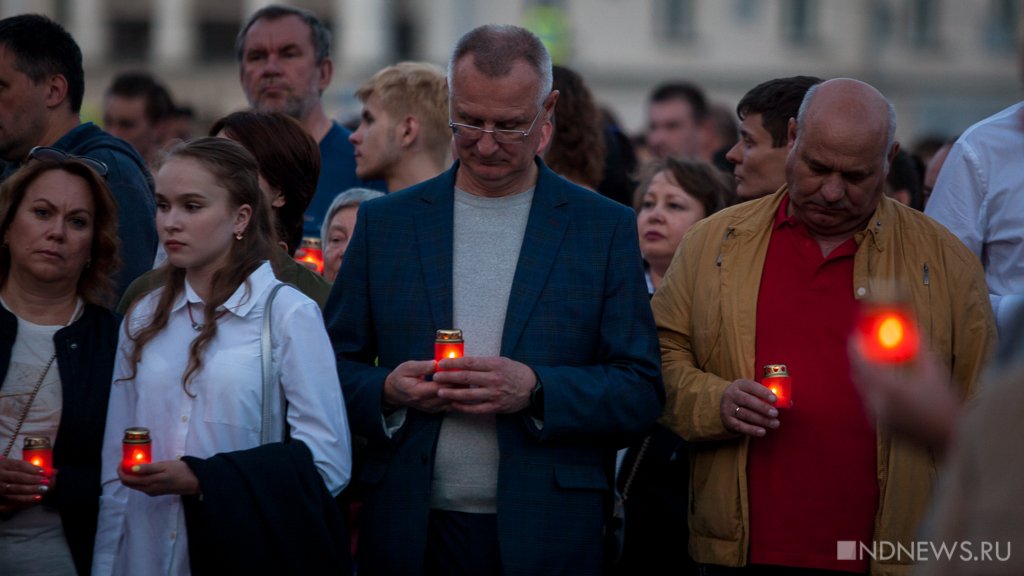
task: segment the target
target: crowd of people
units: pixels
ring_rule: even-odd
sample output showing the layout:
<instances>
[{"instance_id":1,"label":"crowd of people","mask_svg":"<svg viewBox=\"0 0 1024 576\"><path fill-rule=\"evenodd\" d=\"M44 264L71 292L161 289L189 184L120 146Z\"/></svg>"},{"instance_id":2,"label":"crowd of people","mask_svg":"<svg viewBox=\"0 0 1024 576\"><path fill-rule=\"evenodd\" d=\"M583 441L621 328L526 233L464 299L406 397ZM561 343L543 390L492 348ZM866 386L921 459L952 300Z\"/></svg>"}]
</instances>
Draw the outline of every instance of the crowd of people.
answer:
<instances>
[{"instance_id":1,"label":"crowd of people","mask_svg":"<svg viewBox=\"0 0 1024 576\"><path fill-rule=\"evenodd\" d=\"M734 110L712 101L692 80L669 81L650 91L645 134L631 139L576 70L555 65L540 38L520 26L485 24L461 35L446 66L405 61L380 69L355 92L363 111L349 127L329 117L320 98L332 80L331 34L314 13L293 6L269 5L256 10L241 27L236 44L240 83L250 108L223 116L196 138L192 115L152 73L119 74L103 96L103 128L79 119L85 84L81 51L72 36L48 17L29 14L0 19L0 507L0 574L265 574L458 575L639 574L764 575L1021 573L1024 557L1012 555L1024 482L998 426L1015 427L1024 319L1024 267L1016 206L1024 185L1024 103L981 121L958 137L906 150L896 140L896 109L876 87L856 79L802 76L768 79L747 91ZM903 358L880 358L863 329L882 308L899 310L904 323L879 336L918 346ZM938 545L995 547L991 556L923 555L913 544L924 539ZM127 456L141 436L148 442L142 459ZM461 353L437 353L454 334ZM32 460L42 444L53 457Z\"/></svg>"}]
</instances>

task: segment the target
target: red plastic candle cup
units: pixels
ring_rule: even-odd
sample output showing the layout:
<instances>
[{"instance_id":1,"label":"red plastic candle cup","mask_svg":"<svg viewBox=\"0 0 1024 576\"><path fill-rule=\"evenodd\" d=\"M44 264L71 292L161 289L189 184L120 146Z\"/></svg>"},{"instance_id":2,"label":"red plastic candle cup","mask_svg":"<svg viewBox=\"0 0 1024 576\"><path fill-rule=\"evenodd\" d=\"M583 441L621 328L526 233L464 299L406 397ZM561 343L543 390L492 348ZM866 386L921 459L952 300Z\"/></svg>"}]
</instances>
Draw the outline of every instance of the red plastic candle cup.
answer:
<instances>
[{"instance_id":1,"label":"red plastic candle cup","mask_svg":"<svg viewBox=\"0 0 1024 576\"><path fill-rule=\"evenodd\" d=\"M435 340L435 363L439 363L442 359L459 358L464 357L464 342L461 329L452 329L450 330L437 330ZM442 371L438 367L437 371Z\"/></svg>"},{"instance_id":2,"label":"red plastic candle cup","mask_svg":"<svg viewBox=\"0 0 1024 576\"><path fill-rule=\"evenodd\" d=\"M916 357L920 344L919 332L913 315L907 308L897 305L888 305L884 306L870 306L862 314L858 324L858 336L860 348L867 359L879 363L896 364L906 362Z\"/></svg>"},{"instance_id":3,"label":"red plastic candle cup","mask_svg":"<svg viewBox=\"0 0 1024 576\"><path fill-rule=\"evenodd\" d=\"M124 472L130 473L135 465L152 463L152 446L148 428L140 427L133 427L125 430L122 445L122 468Z\"/></svg>"},{"instance_id":4,"label":"red plastic candle cup","mask_svg":"<svg viewBox=\"0 0 1024 576\"><path fill-rule=\"evenodd\" d=\"M774 406L779 409L789 409L793 407L792 386L792 382L786 364L768 364L763 367L764 375L762 381L762 385L768 388L777 398Z\"/></svg>"},{"instance_id":5,"label":"red plastic candle cup","mask_svg":"<svg viewBox=\"0 0 1024 576\"><path fill-rule=\"evenodd\" d=\"M53 470L52 448L49 437L41 436L29 436L24 439L22 454L22 459L26 462L43 469L46 476L50 476Z\"/></svg>"}]
</instances>

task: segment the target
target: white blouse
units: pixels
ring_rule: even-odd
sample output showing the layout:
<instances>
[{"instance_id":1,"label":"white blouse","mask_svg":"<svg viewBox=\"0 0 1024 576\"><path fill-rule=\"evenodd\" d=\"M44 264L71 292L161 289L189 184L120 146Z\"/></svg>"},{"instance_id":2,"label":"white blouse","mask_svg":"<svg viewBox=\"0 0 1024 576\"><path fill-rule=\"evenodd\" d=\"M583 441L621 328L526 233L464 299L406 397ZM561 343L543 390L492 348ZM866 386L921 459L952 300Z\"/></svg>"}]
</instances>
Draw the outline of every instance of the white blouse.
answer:
<instances>
[{"instance_id":1,"label":"white blouse","mask_svg":"<svg viewBox=\"0 0 1024 576\"><path fill-rule=\"evenodd\" d=\"M202 368L193 375L187 395L181 381L188 364L189 344L198 335L188 315L189 303L196 322L203 322L202 301L186 280L184 292L173 305L167 326L146 345L134 379L128 380L133 345L124 332L137 333L152 317L162 289L144 296L124 320L111 389L101 475L103 487L93 567L93 574L190 574L182 499L175 495L152 497L124 486L117 478L124 428L140 426L151 429L153 462L182 458L187 455L206 459L214 454L257 447L260 443L262 381L260 341L263 312L271 289L278 283L269 264L264 262L222 306L227 312L218 318L218 332L205 348ZM288 406L287 417L291 438L305 442L329 491L336 496L347 483L351 473L351 439L333 352L317 303L292 288L279 290L272 307L272 358L279 385L273 387L273 438L283 438L282 391Z\"/></svg>"}]
</instances>

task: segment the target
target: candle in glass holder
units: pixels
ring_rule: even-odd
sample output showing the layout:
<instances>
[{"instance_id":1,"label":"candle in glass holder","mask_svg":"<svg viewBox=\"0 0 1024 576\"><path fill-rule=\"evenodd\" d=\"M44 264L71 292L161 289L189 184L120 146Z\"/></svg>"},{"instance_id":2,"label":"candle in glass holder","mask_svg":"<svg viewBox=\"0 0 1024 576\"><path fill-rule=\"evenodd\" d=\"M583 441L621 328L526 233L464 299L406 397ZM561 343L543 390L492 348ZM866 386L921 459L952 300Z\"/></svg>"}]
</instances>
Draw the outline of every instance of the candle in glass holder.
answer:
<instances>
[{"instance_id":1,"label":"candle in glass holder","mask_svg":"<svg viewBox=\"0 0 1024 576\"><path fill-rule=\"evenodd\" d=\"M777 399L774 406L780 409L790 409L793 405L791 381L786 364L768 364L763 367L764 375L762 381L762 385L770 389Z\"/></svg>"},{"instance_id":2,"label":"candle in glass holder","mask_svg":"<svg viewBox=\"0 0 1024 576\"><path fill-rule=\"evenodd\" d=\"M130 473L133 466L141 464L146 464L151 463L152 459L151 447L151 441L148 428L140 427L133 427L125 430L122 445L122 468L126 473Z\"/></svg>"},{"instance_id":3,"label":"candle in glass holder","mask_svg":"<svg viewBox=\"0 0 1024 576\"><path fill-rule=\"evenodd\" d=\"M920 343L919 333L912 312L904 306L895 304L865 306L858 324L858 343L865 357L873 362L896 364L912 360L917 354Z\"/></svg>"},{"instance_id":4,"label":"candle in glass holder","mask_svg":"<svg viewBox=\"0 0 1024 576\"><path fill-rule=\"evenodd\" d=\"M52 449L49 437L41 436L29 436L24 438L22 454L22 459L27 462L44 470L45 475L49 476L53 471Z\"/></svg>"},{"instance_id":5,"label":"candle in glass holder","mask_svg":"<svg viewBox=\"0 0 1024 576\"><path fill-rule=\"evenodd\" d=\"M442 359L456 358L460 358L464 356L464 343L462 331L458 329L452 329L448 330L437 330L435 340L435 363L439 363ZM438 368L439 372L442 369Z\"/></svg>"}]
</instances>

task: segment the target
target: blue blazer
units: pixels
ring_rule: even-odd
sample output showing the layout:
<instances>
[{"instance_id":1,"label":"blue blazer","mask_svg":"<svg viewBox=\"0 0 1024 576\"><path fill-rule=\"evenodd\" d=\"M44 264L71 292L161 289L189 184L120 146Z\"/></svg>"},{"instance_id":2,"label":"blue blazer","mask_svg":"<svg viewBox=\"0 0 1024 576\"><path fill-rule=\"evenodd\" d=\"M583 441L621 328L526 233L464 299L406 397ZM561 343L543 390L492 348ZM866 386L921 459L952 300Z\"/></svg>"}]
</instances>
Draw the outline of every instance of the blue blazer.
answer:
<instances>
[{"instance_id":1,"label":"blue blazer","mask_svg":"<svg viewBox=\"0 0 1024 576\"><path fill-rule=\"evenodd\" d=\"M640 258L634 211L558 177L538 159L539 175L510 295L502 339L502 355L531 366L544 386L543 426L538 428L526 411L496 417L500 457L497 494L497 521L504 574L598 574L602 570L605 527L610 511L614 450L647 431L660 414L664 402L659 349ZM365 459L354 482L363 498L357 563L361 574L420 574L426 545L434 450L443 416L409 409L403 426L389 439L382 418L382 386L389 371L404 361L432 359L435 330L452 328L453 202L457 162L448 172L416 186L361 205L357 225L325 311L353 433L368 440Z\"/></svg>"}]
</instances>

